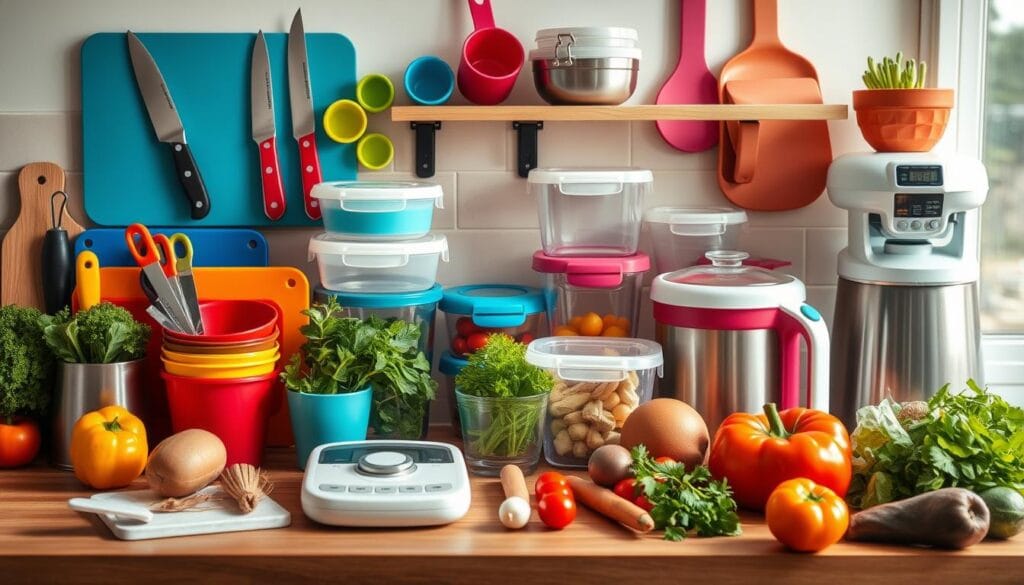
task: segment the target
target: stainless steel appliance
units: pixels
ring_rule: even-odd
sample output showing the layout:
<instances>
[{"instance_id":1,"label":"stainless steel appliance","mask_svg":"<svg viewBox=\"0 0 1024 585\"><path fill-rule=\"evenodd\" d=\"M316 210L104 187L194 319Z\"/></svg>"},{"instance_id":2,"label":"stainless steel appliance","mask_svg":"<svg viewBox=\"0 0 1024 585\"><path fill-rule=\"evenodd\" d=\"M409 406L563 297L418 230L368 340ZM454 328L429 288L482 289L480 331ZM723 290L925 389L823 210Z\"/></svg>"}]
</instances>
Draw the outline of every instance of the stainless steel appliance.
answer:
<instances>
[{"instance_id":1,"label":"stainless steel appliance","mask_svg":"<svg viewBox=\"0 0 1024 585\"><path fill-rule=\"evenodd\" d=\"M980 382L983 376L980 343L977 286L979 274L979 210L987 195L988 180L982 163L969 157L900 153L848 154L835 160L829 170L827 188L832 203L849 211L847 247L838 254L839 278L833 325L830 402L834 412L852 429L857 409L890 396L896 401L925 400L947 382L958 386L971 377Z\"/></svg>"}]
</instances>

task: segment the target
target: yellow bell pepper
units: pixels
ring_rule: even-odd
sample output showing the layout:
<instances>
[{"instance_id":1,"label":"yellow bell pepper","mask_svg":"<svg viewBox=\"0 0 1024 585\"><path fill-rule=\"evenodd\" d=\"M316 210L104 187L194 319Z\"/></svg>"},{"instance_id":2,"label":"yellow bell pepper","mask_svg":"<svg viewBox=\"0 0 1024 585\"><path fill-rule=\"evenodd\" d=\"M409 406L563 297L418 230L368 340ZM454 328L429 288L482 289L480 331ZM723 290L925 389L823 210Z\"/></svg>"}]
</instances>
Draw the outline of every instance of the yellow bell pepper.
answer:
<instances>
[{"instance_id":1,"label":"yellow bell pepper","mask_svg":"<svg viewBox=\"0 0 1024 585\"><path fill-rule=\"evenodd\" d=\"M76 423L72 434L71 459L75 475L79 480L95 489L107 489L124 487L141 475L147 463L148 451L145 428L141 420L120 406L109 406L85 414Z\"/></svg>"}]
</instances>

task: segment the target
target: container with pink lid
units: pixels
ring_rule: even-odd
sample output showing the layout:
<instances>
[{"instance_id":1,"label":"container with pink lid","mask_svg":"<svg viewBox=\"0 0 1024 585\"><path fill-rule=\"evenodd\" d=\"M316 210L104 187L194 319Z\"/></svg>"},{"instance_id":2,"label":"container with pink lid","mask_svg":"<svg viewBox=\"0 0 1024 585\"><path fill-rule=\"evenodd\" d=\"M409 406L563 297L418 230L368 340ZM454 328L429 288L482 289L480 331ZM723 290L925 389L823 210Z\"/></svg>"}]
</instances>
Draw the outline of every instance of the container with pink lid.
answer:
<instances>
[{"instance_id":1,"label":"container with pink lid","mask_svg":"<svg viewBox=\"0 0 1024 585\"><path fill-rule=\"evenodd\" d=\"M614 257L552 256L538 250L533 257L533 269L544 276L544 286L548 307L548 318L553 335L571 335L621 337L635 337L637 333L637 320L643 275L650 267L650 258L642 253Z\"/></svg>"}]
</instances>

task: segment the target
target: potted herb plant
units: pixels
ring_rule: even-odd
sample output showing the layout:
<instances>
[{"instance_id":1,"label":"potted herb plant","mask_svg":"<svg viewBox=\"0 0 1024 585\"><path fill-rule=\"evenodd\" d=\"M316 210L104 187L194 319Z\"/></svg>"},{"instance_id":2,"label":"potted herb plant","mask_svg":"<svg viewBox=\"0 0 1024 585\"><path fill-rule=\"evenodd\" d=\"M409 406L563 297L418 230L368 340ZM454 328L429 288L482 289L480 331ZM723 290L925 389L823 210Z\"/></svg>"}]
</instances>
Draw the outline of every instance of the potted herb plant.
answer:
<instances>
[{"instance_id":1,"label":"potted herb plant","mask_svg":"<svg viewBox=\"0 0 1024 585\"><path fill-rule=\"evenodd\" d=\"M0 468L16 467L30 463L37 455L40 445L40 434L37 420L33 418L44 414L49 402L53 362L53 357L43 339L43 331L39 321L42 313L36 309L11 305L0 307Z\"/></svg>"},{"instance_id":2,"label":"potted herb plant","mask_svg":"<svg viewBox=\"0 0 1024 585\"><path fill-rule=\"evenodd\" d=\"M340 305L333 298L322 304L315 304L304 312L310 322L301 329L307 340L300 353L294 354L281 375L286 387L299 467L304 468L309 454L315 447L324 443L365 439L369 425L379 434L391 432L404 438L420 438L427 407L437 385L430 377L430 364L417 348L420 331L416 325L402 321L387 322L375 315L365 320L343 316Z\"/></svg>"},{"instance_id":3,"label":"potted herb plant","mask_svg":"<svg viewBox=\"0 0 1024 585\"><path fill-rule=\"evenodd\" d=\"M58 383L56 387L52 453L51 458L57 467L72 469L70 450L72 431L76 422L83 414L108 406L121 406L133 412L146 413L150 394L143 384L146 348L151 334L151 327L136 321L126 309L105 301L71 315L67 307L53 315L43 315L39 319L45 341L58 360Z\"/></svg>"},{"instance_id":4,"label":"potted herb plant","mask_svg":"<svg viewBox=\"0 0 1024 585\"><path fill-rule=\"evenodd\" d=\"M506 334L491 334L482 348L470 355L468 362L455 379L455 392L464 440L464 449L469 470L479 475L498 475L505 464L519 465L525 473L531 473L537 467L543 441L543 423L545 419L548 396L554 384L553 376L547 371L526 362L526 346Z\"/></svg>"},{"instance_id":5,"label":"potted herb plant","mask_svg":"<svg viewBox=\"0 0 1024 585\"><path fill-rule=\"evenodd\" d=\"M925 88L927 67L924 62L917 63L912 59L904 61L902 53L897 53L895 58L884 57L880 63L869 57L867 62L868 66L862 77L867 89L853 91L853 107L856 112L858 125L866 141L878 152L926 152L932 149L941 138L947 125L954 102L954 93L952 89Z\"/></svg>"}]
</instances>

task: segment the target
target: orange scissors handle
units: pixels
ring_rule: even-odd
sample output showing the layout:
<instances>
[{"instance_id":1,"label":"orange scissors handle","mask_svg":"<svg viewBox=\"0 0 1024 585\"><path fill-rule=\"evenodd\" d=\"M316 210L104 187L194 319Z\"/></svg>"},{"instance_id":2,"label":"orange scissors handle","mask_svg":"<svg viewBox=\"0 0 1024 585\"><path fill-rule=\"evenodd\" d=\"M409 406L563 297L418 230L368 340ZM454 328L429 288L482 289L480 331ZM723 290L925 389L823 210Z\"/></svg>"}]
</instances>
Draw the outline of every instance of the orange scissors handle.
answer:
<instances>
[{"instance_id":1,"label":"orange scissors handle","mask_svg":"<svg viewBox=\"0 0 1024 585\"><path fill-rule=\"evenodd\" d=\"M168 237L164 234L157 234L153 236L154 245L156 245L160 263L164 274L169 278L175 277L177 273L174 257L174 252L173 245Z\"/></svg>"},{"instance_id":2,"label":"orange scissors handle","mask_svg":"<svg viewBox=\"0 0 1024 585\"><path fill-rule=\"evenodd\" d=\"M140 267L145 267L155 262L159 263L160 259L156 244L153 237L146 226L140 223L136 223L128 226L125 230L125 236L129 251Z\"/></svg>"}]
</instances>

